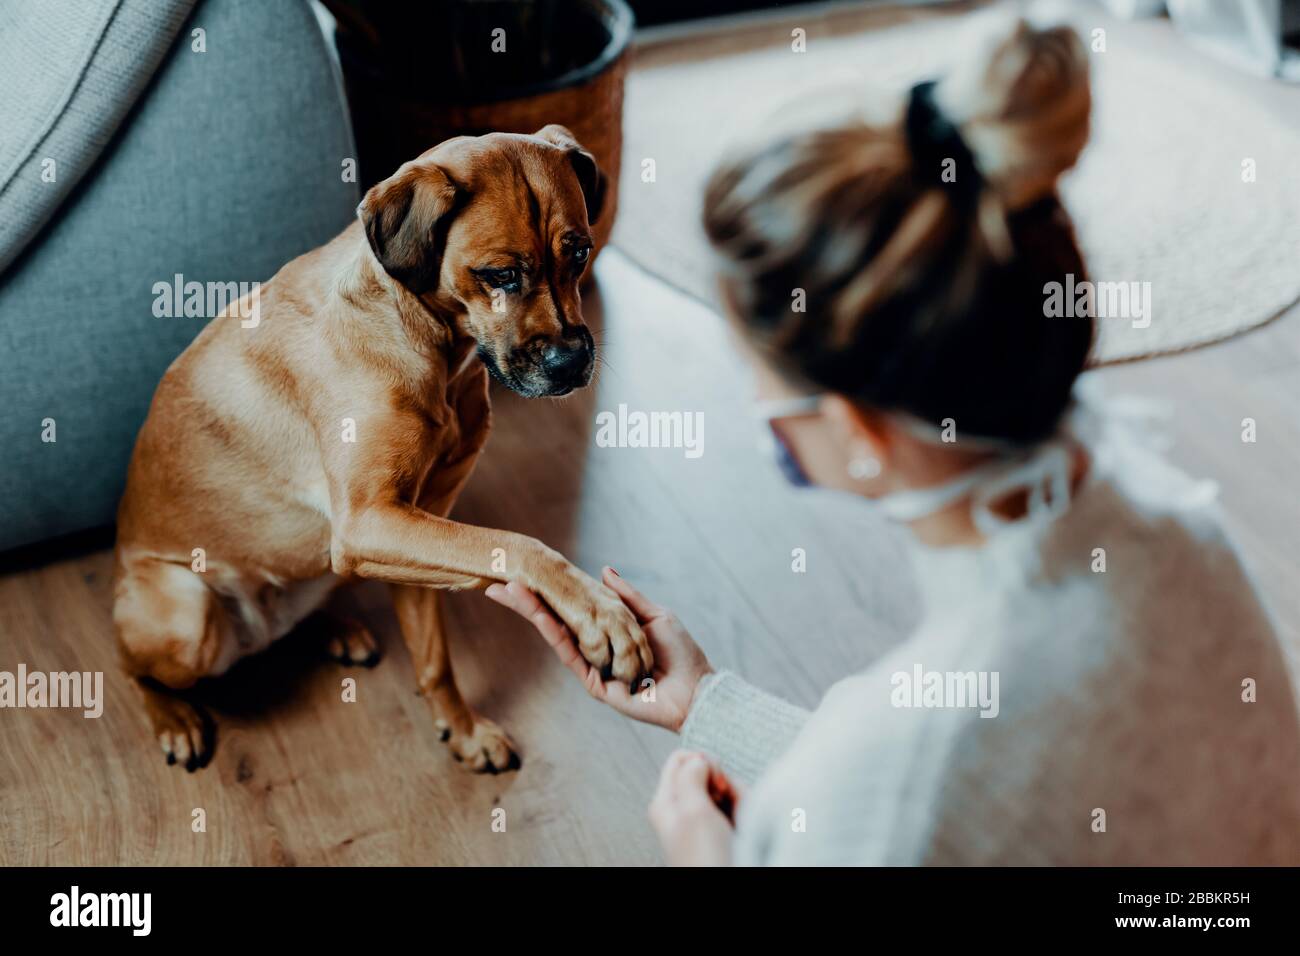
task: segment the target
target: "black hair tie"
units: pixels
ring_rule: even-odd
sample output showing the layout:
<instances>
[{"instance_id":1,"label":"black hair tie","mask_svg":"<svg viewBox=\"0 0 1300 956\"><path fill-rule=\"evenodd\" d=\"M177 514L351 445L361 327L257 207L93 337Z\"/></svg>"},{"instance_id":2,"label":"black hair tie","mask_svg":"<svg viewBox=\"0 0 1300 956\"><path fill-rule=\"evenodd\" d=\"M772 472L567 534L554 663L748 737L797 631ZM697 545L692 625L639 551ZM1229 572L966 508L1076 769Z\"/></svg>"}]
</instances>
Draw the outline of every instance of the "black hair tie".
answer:
<instances>
[{"instance_id":1,"label":"black hair tie","mask_svg":"<svg viewBox=\"0 0 1300 956\"><path fill-rule=\"evenodd\" d=\"M960 197L972 197L977 194L982 183L973 155L956 126L938 109L933 96L936 81L919 82L911 88L905 123L907 142L921 181L949 191ZM946 160L955 160L955 181L946 182L942 179Z\"/></svg>"}]
</instances>

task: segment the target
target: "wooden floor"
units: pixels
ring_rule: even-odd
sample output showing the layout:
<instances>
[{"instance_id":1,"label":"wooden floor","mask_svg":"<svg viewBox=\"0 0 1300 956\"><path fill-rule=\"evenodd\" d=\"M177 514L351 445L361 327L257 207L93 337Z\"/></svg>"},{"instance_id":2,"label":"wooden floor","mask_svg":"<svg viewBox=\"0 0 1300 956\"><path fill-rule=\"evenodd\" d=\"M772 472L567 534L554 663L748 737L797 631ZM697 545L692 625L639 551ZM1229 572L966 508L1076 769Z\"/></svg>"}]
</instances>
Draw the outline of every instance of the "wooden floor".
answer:
<instances>
[{"instance_id":1,"label":"wooden floor","mask_svg":"<svg viewBox=\"0 0 1300 956\"><path fill-rule=\"evenodd\" d=\"M466 696L513 732L525 758L520 773L475 777L453 761L436 739L382 590L367 585L358 594L387 654L375 670L343 671L295 636L204 690L221 728L212 766L193 776L164 764L129 687L115 673L109 618L109 553L98 552L0 576L0 670L104 670L107 701L103 717L92 721L66 711L0 711L0 864L644 864L658 861L643 813L660 763L673 744L670 734L631 723L592 703L524 625L476 593L448 598L456 662ZM460 519L537 534L592 571L607 562L679 612L715 661L808 705L839 676L868 662L904 635L915 610L892 530L861 518L853 502L786 489L751 441L746 374L733 358L718 318L609 250L597 265L600 290L586 299L606 360L595 388L566 400L533 402L498 394L496 432L457 513ZM1296 476L1300 474L1300 317L1294 316L1213 349L1101 372L1114 387L1171 400L1176 460L1219 480L1232 524L1294 648L1300 643L1300 520ZM594 414L622 402L634 409L703 411L706 453L690 461L679 451L595 447ZM1239 442L1240 419L1257 419L1259 443ZM341 701L341 678L358 678L358 702ZM808 573L791 573L790 553L807 549ZM195 808L206 812L207 833L190 829ZM505 809L506 832L492 830L494 808Z\"/></svg>"}]
</instances>

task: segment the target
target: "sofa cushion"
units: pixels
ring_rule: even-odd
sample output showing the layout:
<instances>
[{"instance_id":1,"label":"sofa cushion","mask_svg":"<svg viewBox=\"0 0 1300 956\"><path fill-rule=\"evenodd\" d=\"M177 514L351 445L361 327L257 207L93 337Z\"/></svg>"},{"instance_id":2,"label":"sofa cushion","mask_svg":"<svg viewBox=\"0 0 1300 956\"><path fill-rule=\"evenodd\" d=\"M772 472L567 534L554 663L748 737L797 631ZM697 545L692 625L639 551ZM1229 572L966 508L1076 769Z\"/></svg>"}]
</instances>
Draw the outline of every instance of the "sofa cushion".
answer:
<instances>
[{"instance_id":1,"label":"sofa cushion","mask_svg":"<svg viewBox=\"0 0 1300 956\"><path fill-rule=\"evenodd\" d=\"M354 219L358 186L344 173L356 156L339 76L311 7L300 0L202 0L190 24L206 30L206 53L194 52L188 32L177 38L150 85L94 167L0 282L0 551L112 522L134 440L163 370L206 324L207 318L159 314L158 286L171 287L177 275L202 283L266 281L284 262L331 239Z\"/></svg>"},{"instance_id":2,"label":"sofa cushion","mask_svg":"<svg viewBox=\"0 0 1300 956\"><path fill-rule=\"evenodd\" d=\"M0 273L16 258L93 164L148 83L196 0L79 0L75 3L49 3L42 0L10 0L0 5L0 58L6 82L0 85L0 225Z\"/></svg>"}]
</instances>

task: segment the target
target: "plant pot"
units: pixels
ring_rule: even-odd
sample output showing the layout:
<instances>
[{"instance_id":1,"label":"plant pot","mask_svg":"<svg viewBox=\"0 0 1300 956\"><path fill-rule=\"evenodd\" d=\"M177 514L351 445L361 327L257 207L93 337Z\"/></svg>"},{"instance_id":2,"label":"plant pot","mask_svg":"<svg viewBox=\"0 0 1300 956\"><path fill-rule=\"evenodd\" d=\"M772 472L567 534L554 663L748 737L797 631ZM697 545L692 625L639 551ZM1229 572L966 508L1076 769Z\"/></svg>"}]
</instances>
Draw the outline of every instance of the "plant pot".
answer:
<instances>
[{"instance_id":1,"label":"plant pot","mask_svg":"<svg viewBox=\"0 0 1300 956\"><path fill-rule=\"evenodd\" d=\"M604 212L593 228L596 251L608 240L617 207L622 138L623 89L633 24L632 13L623 0L451 0L419 6L394 5L375 0L327 0L339 24L336 33L358 148L359 176L363 189L388 176L401 164L448 138L494 131L532 133L548 123L562 123L592 153L608 181Z\"/></svg>"}]
</instances>

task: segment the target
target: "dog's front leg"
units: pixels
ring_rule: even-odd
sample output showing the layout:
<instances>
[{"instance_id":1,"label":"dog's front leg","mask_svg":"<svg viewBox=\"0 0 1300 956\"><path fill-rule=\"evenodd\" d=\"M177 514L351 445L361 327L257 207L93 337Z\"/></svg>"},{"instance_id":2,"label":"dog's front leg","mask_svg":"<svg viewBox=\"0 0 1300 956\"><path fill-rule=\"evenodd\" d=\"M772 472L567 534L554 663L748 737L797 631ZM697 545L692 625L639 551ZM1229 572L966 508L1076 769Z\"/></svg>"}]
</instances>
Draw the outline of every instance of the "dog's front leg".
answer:
<instances>
[{"instance_id":1,"label":"dog's front leg","mask_svg":"<svg viewBox=\"0 0 1300 956\"><path fill-rule=\"evenodd\" d=\"M574 633L584 657L594 666L635 687L638 680L651 672L653 657L645 637L634 618L614 592L581 571L554 550L525 535L462 524L430 514L400 501L372 502L349 511L335 528L330 550L334 573L383 580L392 583L451 589L482 588L493 582L517 581L539 594Z\"/></svg>"},{"instance_id":2,"label":"dog's front leg","mask_svg":"<svg viewBox=\"0 0 1300 956\"><path fill-rule=\"evenodd\" d=\"M509 739L499 726L473 712L461 696L453 674L442 611L442 595L431 588L406 585L395 585L391 587L395 612L415 669L420 692L430 706L443 739L456 757L476 772L496 772L519 767L519 760Z\"/></svg>"}]
</instances>

